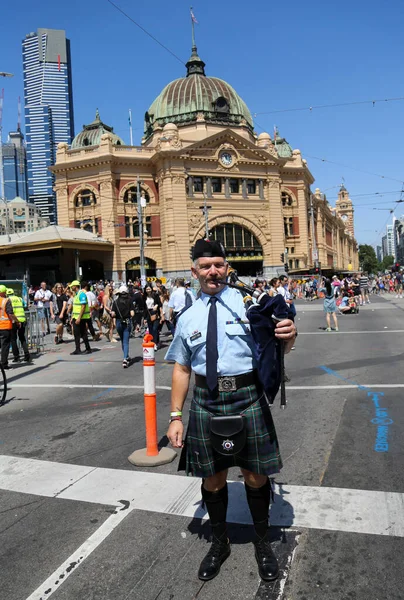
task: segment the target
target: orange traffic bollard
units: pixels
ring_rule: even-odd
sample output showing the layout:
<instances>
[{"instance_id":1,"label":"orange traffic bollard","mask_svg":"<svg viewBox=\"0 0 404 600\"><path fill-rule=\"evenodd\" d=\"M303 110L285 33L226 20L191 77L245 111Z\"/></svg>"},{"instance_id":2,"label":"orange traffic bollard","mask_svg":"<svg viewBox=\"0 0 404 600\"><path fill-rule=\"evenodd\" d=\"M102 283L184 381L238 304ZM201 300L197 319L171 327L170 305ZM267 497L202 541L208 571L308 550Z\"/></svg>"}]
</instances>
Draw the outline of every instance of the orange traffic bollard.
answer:
<instances>
[{"instance_id":1,"label":"orange traffic bollard","mask_svg":"<svg viewBox=\"0 0 404 600\"><path fill-rule=\"evenodd\" d=\"M155 376L155 368L154 345L153 336L150 334L146 334L143 343L143 363L144 385L145 427L146 425L146 452L147 456L158 456L157 427L157 410L156 399Z\"/></svg>"},{"instance_id":2,"label":"orange traffic bollard","mask_svg":"<svg viewBox=\"0 0 404 600\"><path fill-rule=\"evenodd\" d=\"M155 362L154 349L155 345L151 334L147 333L142 344L143 350L144 399L146 436L146 448L134 451L128 458L129 462L137 466L156 466L170 462L177 456L176 452L172 449L165 447L158 449L157 428L157 407L155 377Z\"/></svg>"}]
</instances>

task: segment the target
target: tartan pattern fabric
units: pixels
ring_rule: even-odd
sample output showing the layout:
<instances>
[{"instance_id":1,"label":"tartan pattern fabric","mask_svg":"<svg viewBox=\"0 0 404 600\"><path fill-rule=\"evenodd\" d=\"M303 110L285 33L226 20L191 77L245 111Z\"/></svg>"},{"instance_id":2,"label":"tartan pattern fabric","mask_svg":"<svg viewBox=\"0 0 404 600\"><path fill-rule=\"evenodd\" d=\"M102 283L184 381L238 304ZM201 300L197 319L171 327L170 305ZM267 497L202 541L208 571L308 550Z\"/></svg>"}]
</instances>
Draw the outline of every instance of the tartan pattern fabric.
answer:
<instances>
[{"instance_id":1,"label":"tartan pattern fabric","mask_svg":"<svg viewBox=\"0 0 404 600\"><path fill-rule=\"evenodd\" d=\"M210 399L208 390L195 386L193 399L190 408L188 426L184 447L182 452L178 470L185 470L187 475L192 475L205 478L230 467L240 467L261 475L269 475L279 472L282 466L278 442L270 408L261 390L257 390L256 385L252 385L233 392L220 392L218 398L214 400ZM247 435L246 445L239 454L232 456L222 456L215 452L211 446L209 425L211 416L235 415L242 414L245 418L245 424Z\"/></svg>"}]
</instances>

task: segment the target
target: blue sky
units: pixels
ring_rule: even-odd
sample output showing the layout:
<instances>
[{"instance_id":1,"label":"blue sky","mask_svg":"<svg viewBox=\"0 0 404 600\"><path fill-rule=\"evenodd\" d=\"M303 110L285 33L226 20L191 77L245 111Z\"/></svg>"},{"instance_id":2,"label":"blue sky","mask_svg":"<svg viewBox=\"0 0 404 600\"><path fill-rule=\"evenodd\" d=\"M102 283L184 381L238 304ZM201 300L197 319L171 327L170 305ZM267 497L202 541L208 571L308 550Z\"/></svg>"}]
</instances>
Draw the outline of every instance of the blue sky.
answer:
<instances>
[{"instance_id":1,"label":"blue sky","mask_svg":"<svg viewBox=\"0 0 404 600\"><path fill-rule=\"evenodd\" d=\"M365 100L404 97L403 70L403 41L404 3L398 0L382 3L371 0L343 0L331 3L318 0L291 0L281 3L254 0L225 2L194 0L198 52L206 63L206 74L226 79L246 102L255 117L257 133L267 129L272 135L274 123L293 147L302 151L316 180L314 186L325 190L330 203L334 202L342 176L354 202L356 235L360 243L379 243L384 226L391 217L387 209L397 206L396 217L404 212L394 201L399 199L404 175L402 140L404 101L287 112L287 109ZM3 5L0 44L0 71L14 72L14 79L1 79L0 86L5 88L3 130L5 134L16 127L18 95L23 96L21 42L26 34L40 27L64 29L71 40L76 134L83 124L92 121L97 106L102 118L129 144L128 109L132 110L135 143L140 143L144 113L163 87L170 81L184 75L186 67L153 41L105 0L90 0L67 2L21 0ZM189 1L113 0L185 62L189 59L191 43ZM325 163L313 157L324 158L347 166ZM368 195L377 193L394 192L382 196Z\"/></svg>"}]
</instances>

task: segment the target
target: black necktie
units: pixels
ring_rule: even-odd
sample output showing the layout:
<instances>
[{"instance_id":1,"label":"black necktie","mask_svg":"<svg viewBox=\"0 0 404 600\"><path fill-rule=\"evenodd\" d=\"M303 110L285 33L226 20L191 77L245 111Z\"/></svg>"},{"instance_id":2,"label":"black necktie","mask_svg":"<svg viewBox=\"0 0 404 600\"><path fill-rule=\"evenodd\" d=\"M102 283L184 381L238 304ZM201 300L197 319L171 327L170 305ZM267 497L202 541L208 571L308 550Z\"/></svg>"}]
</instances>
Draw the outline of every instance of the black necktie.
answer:
<instances>
[{"instance_id":1,"label":"black necktie","mask_svg":"<svg viewBox=\"0 0 404 600\"><path fill-rule=\"evenodd\" d=\"M216 307L217 298L213 296L209 299L210 307L208 318L206 342L206 379L208 387L212 397L217 397L217 366L218 358L217 335L217 305Z\"/></svg>"}]
</instances>

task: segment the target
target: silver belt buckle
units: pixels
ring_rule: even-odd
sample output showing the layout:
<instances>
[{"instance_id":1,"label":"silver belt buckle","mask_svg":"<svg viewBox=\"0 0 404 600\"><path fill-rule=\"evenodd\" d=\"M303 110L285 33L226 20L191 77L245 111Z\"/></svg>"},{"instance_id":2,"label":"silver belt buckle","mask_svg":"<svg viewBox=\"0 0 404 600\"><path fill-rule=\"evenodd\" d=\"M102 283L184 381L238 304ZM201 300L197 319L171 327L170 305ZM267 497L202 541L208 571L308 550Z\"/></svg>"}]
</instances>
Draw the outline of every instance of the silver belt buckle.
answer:
<instances>
[{"instance_id":1,"label":"silver belt buckle","mask_svg":"<svg viewBox=\"0 0 404 600\"><path fill-rule=\"evenodd\" d=\"M218 380L218 391L221 392L230 392L235 391L237 390L236 381L236 377L219 377Z\"/></svg>"}]
</instances>

